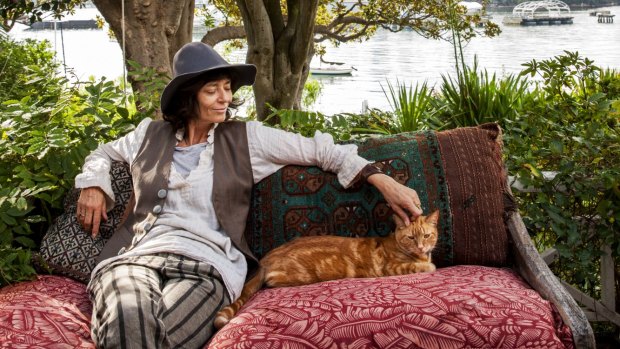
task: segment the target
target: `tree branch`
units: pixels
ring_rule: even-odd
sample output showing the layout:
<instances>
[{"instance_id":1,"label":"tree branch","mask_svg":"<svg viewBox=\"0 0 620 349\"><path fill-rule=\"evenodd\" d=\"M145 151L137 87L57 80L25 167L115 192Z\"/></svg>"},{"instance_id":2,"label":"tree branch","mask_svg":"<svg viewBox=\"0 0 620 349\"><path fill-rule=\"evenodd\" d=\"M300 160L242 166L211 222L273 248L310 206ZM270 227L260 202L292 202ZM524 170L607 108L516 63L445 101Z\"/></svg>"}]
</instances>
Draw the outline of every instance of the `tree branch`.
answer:
<instances>
[{"instance_id":1,"label":"tree branch","mask_svg":"<svg viewBox=\"0 0 620 349\"><path fill-rule=\"evenodd\" d=\"M219 43L224 41L236 39L242 39L246 37L245 27L241 26L226 26L222 27L217 27L208 31L202 38L201 41L209 45L214 46Z\"/></svg>"}]
</instances>

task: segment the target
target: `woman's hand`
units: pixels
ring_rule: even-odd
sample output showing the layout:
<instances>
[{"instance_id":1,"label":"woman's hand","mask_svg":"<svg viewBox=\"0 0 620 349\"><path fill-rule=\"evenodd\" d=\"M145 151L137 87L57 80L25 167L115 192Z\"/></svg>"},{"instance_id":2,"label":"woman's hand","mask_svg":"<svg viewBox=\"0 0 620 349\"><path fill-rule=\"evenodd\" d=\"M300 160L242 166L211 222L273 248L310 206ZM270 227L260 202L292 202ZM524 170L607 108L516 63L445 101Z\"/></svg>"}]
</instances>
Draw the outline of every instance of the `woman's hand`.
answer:
<instances>
[{"instance_id":1,"label":"woman's hand","mask_svg":"<svg viewBox=\"0 0 620 349\"><path fill-rule=\"evenodd\" d=\"M381 173L377 173L368 177L367 182L375 186L382 194L391 208L403 221L406 225L410 225L410 217L414 219L423 213L421 206L421 202L416 191L397 182L391 177Z\"/></svg>"},{"instance_id":2,"label":"woman's hand","mask_svg":"<svg viewBox=\"0 0 620 349\"><path fill-rule=\"evenodd\" d=\"M82 226L86 232L91 232L93 237L98 236L101 220L107 221L106 204L106 200L104 192L98 187L91 187L87 188L82 188L77 205L77 217L78 221Z\"/></svg>"}]
</instances>

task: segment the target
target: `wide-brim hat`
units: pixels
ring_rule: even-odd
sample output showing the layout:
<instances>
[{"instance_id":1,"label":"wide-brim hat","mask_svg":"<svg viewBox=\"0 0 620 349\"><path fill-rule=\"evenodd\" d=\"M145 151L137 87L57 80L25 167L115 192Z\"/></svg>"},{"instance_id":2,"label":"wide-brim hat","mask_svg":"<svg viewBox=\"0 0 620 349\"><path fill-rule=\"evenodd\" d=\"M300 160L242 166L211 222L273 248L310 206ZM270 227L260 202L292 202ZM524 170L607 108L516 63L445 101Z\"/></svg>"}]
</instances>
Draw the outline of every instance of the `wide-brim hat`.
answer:
<instances>
[{"instance_id":1,"label":"wide-brim hat","mask_svg":"<svg viewBox=\"0 0 620 349\"><path fill-rule=\"evenodd\" d=\"M216 73L220 71L228 74L231 78L231 87L233 93L242 86L251 85L254 83L256 74L256 66L249 64L230 64L225 60L210 46L201 42L193 42L185 45L176 53L173 59L173 78L166 86L163 91L161 97L161 110L165 115L173 111L170 109L173 104L173 99L178 89L185 83L205 73Z\"/></svg>"}]
</instances>

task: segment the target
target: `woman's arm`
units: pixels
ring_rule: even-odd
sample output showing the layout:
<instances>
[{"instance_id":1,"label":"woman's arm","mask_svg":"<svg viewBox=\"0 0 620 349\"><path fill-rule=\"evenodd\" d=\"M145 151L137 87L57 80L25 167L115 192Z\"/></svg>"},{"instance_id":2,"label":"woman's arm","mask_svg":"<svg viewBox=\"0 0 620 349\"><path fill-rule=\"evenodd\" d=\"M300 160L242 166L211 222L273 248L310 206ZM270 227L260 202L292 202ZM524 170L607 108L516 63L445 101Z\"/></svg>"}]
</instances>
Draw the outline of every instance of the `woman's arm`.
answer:
<instances>
[{"instance_id":1,"label":"woman's arm","mask_svg":"<svg viewBox=\"0 0 620 349\"><path fill-rule=\"evenodd\" d=\"M150 119L145 119L137 126L135 130L116 140L108 143L102 144L86 157L81 173L75 179L75 187L82 189L78 201L76 214L79 222L87 232L91 232L94 237L98 234L101 220L107 220L107 211L113 208L115 200L109 173L112 161L121 161L131 164L137 153L144 138L147 128L151 121Z\"/></svg>"},{"instance_id":2,"label":"woman's arm","mask_svg":"<svg viewBox=\"0 0 620 349\"><path fill-rule=\"evenodd\" d=\"M289 132L265 126L258 122L248 122L247 129L250 154L254 176L254 181L257 182L277 171L283 166L290 165L317 166L326 171L336 173L340 184L346 188L352 184L363 167L371 162L357 155L357 145L335 145L331 135L318 132L312 138Z\"/></svg>"},{"instance_id":3,"label":"woman's arm","mask_svg":"<svg viewBox=\"0 0 620 349\"><path fill-rule=\"evenodd\" d=\"M364 174L362 170L371 166L369 161L359 156L355 145L335 145L331 135L317 132L313 138L304 137L300 135L264 126L257 122L248 122L248 141L255 182L259 181L286 165L292 164L310 166L319 166L324 170L336 173L340 184L347 188ZM387 175L377 172L364 176L366 180L380 191L393 210L408 225L411 219L421 215L420 201L416 191L397 182Z\"/></svg>"}]
</instances>

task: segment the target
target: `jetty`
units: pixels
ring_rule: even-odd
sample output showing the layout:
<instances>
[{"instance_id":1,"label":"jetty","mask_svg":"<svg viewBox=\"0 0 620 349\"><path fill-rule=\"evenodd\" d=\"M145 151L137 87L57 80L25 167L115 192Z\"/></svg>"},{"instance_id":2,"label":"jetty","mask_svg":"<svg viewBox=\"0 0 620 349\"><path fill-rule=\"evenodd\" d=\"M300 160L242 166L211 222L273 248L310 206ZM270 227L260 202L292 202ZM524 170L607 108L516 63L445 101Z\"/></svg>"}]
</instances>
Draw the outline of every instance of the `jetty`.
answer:
<instances>
[{"instance_id":1,"label":"jetty","mask_svg":"<svg viewBox=\"0 0 620 349\"><path fill-rule=\"evenodd\" d=\"M529 1L521 3L513 8L512 15L504 17L503 24L514 25L544 25L567 24L572 24L574 16L571 16L570 7L564 2L557 0L543 0L541 1Z\"/></svg>"},{"instance_id":2,"label":"jetty","mask_svg":"<svg viewBox=\"0 0 620 349\"><path fill-rule=\"evenodd\" d=\"M604 10L606 11L601 11L596 13L596 15L598 18L598 23L613 23L614 15L608 10Z\"/></svg>"},{"instance_id":3,"label":"jetty","mask_svg":"<svg viewBox=\"0 0 620 349\"><path fill-rule=\"evenodd\" d=\"M41 21L30 24L27 20L22 21L22 23L30 26L30 30L50 30L73 29L101 29L97 21L97 17L99 14L97 8L91 4L84 7L77 8L74 13L66 14L59 18L54 18L53 16L49 16Z\"/></svg>"},{"instance_id":4,"label":"jetty","mask_svg":"<svg viewBox=\"0 0 620 349\"><path fill-rule=\"evenodd\" d=\"M83 20L78 20L56 21L45 21L32 23L30 26L30 30L53 30L62 28L63 29L99 29L97 21L93 19L85 19Z\"/></svg>"}]
</instances>

